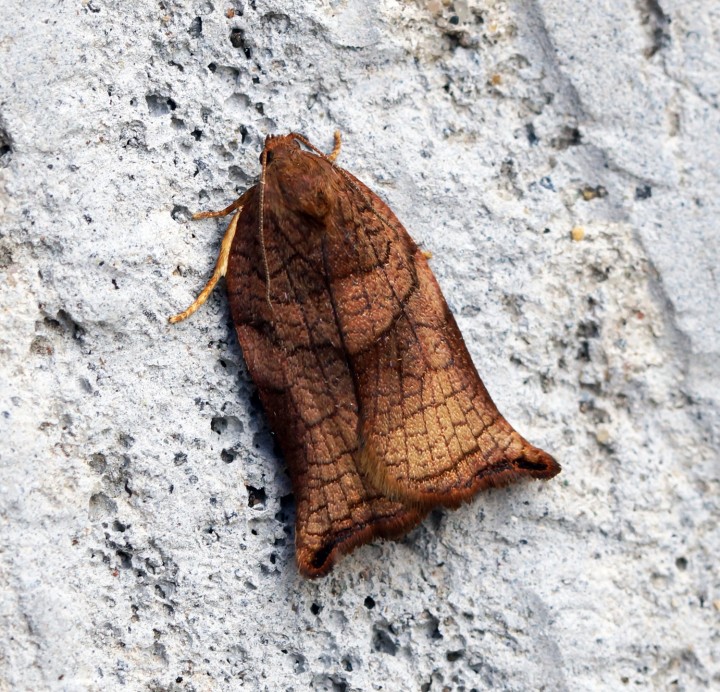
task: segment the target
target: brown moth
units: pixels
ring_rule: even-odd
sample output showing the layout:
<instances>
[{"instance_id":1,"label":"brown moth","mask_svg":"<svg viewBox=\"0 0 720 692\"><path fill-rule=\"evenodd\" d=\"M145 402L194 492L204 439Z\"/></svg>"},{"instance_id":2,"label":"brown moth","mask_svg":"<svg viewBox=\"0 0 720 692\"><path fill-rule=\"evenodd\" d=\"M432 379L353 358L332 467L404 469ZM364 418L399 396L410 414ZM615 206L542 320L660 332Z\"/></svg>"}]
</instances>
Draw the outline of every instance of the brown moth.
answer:
<instances>
[{"instance_id":1,"label":"brown moth","mask_svg":"<svg viewBox=\"0 0 720 692\"><path fill-rule=\"evenodd\" d=\"M504 485L525 477L549 479L561 471L552 456L526 442L499 413L477 373L458 328L423 254L385 203L354 176L335 165L341 142L337 132L334 151L326 156L299 134L267 137L261 157L262 179L223 211L197 213L193 219L232 215L212 278L188 310L169 319L173 323L188 317L205 301L220 277L225 275L232 317L247 366L287 463L296 500L296 553L300 571L309 578L327 574L339 556L377 537L400 538L434 506L456 507L484 488Z\"/></svg>"}]
</instances>

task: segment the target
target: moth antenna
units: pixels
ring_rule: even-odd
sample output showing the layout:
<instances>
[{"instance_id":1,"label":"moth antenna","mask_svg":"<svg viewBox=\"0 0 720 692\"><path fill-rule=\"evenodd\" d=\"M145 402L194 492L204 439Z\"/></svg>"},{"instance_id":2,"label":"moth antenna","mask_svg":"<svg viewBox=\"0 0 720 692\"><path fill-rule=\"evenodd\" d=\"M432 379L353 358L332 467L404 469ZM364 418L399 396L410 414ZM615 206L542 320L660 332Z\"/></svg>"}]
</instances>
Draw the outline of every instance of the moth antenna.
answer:
<instances>
[{"instance_id":1,"label":"moth antenna","mask_svg":"<svg viewBox=\"0 0 720 692\"><path fill-rule=\"evenodd\" d=\"M269 265L267 257L264 235L264 205L267 159L267 150L263 149L261 156L261 162L262 166L260 182L260 198L259 221L259 237L266 281L266 299L271 311L272 307L270 293L270 280Z\"/></svg>"}]
</instances>

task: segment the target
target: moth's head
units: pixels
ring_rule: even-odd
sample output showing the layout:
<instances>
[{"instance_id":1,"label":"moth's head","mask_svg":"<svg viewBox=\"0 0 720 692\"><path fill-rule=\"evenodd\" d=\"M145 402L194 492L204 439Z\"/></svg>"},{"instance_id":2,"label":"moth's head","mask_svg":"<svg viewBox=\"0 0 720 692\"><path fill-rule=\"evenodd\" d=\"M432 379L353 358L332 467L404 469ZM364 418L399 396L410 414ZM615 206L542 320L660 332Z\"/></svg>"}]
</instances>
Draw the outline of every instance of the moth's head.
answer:
<instances>
[{"instance_id":1,"label":"moth's head","mask_svg":"<svg viewBox=\"0 0 720 692\"><path fill-rule=\"evenodd\" d=\"M260 161L263 166L267 166L274 162L276 158L280 157L281 159L300 149L300 144L293 134L287 135L268 135L265 140L264 148L259 157Z\"/></svg>"},{"instance_id":2,"label":"moth's head","mask_svg":"<svg viewBox=\"0 0 720 692\"><path fill-rule=\"evenodd\" d=\"M265 198L272 196L276 205L280 204L288 210L319 219L323 219L329 213L332 196L332 188L335 183L335 174L332 164L324 158L303 149L300 140L293 134L281 136L267 136L260 158L263 169L262 178L266 187Z\"/></svg>"}]
</instances>

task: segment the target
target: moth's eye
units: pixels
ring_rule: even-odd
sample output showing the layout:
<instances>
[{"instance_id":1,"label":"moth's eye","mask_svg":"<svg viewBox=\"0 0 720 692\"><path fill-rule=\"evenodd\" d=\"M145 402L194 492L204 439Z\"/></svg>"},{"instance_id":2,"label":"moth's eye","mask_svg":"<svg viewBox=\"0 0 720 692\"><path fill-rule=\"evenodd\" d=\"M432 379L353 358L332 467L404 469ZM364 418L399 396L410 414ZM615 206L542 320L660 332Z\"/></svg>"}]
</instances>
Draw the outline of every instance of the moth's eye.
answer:
<instances>
[{"instance_id":1,"label":"moth's eye","mask_svg":"<svg viewBox=\"0 0 720 692\"><path fill-rule=\"evenodd\" d=\"M266 164L268 164L273 160L274 156L272 149L265 152L265 158ZM262 164L263 159L263 155L261 152L260 157L260 161Z\"/></svg>"}]
</instances>

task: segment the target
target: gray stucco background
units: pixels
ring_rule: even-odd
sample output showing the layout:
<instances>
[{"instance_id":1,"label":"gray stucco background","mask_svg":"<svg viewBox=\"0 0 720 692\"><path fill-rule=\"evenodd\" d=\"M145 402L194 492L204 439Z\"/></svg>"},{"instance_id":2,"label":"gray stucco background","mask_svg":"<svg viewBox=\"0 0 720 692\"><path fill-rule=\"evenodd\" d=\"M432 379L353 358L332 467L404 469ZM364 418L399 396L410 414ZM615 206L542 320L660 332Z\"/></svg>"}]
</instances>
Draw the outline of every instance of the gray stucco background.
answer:
<instances>
[{"instance_id":1,"label":"gray stucco background","mask_svg":"<svg viewBox=\"0 0 720 692\"><path fill-rule=\"evenodd\" d=\"M532 690L703 689L720 684L719 466L720 432L720 228L720 7L709 0L380 1L30 2L3 0L0 23L0 690L281 690ZM433 254L433 267L486 385L503 413L528 439L555 454L564 470L555 480L484 493L455 512L438 510L400 542L367 545L342 561L328 578L309 583L294 565L292 500L286 473L246 372L221 289L193 319L172 328L165 318L187 306L211 273L225 223L188 221L192 210L223 207L255 181L264 135L299 131L328 151L336 128L345 136L339 161L387 201L416 240Z\"/></svg>"}]
</instances>

